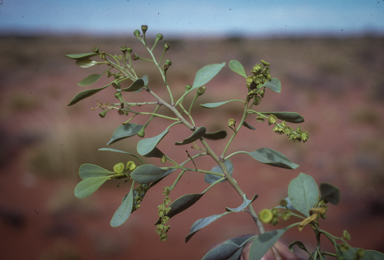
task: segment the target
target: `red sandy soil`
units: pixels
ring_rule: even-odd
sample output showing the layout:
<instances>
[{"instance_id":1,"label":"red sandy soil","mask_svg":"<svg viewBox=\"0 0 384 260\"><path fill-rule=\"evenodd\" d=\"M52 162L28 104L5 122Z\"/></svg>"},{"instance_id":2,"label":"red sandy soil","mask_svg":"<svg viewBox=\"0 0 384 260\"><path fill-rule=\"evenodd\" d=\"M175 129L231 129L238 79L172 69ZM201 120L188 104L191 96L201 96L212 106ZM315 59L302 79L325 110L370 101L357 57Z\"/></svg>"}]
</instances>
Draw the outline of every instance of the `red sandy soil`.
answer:
<instances>
[{"instance_id":1,"label":"red sandy soil","mask_svg":"<svg viewBox=\"0 0 384 260\"><path fill-rule=\"evenodd\" d=\"M158 184L147 194L140 209L132 214L126 223L120 227L112 228L109 222L121 199L127 193L128 185L116 189L114 184L103 187L87 199L79 200L73 196L73 190L79 179L69 178L48 178L29 171L25 155L31 153L39 139L23 135L31 122L41 125L63 115L67 123L80 128L82 121L91 124L100 120L96 112L84 109L87 105L94 106L95 99L85 104L82 113L64 106L77 92L76 83L89 74L79 70L69 61L63 68L43 77L8 78L3 70L5 93L8 97L13 93L15 84L32 87L21 89L26 93L30 91L31 95L42 96L54 82L60 89L67 88L57 99L46 99L43 105L32 111L12 111L2 116L2 165L0 179L0 228L1 235L0 260L24 259L200 259L212 245L235 236L257 232L251 218L245 213L229 214L200 231L185 245L184 240L191 226L197 219L224 212L226 206L237 207L242 201L226 182L214 187L193 207L170 220L171 227L168 242L160 242L155 230L157 206L163 202L162 187L173 183L176 176L169 176L163 185ZM236 155L231 159L235 167L234 176L249 198L256 192L260 196L254 203L256 211L274 206L287 195L286 190L289 182L301 172L311 174L318 183L329 182L340 187L342 196L339 206L330 205L327 220L320 222L321 227L335 235L341 236L345 228L352 234L351 245L383 252L384 226L383 178L382 163L382 136L384 109L382 100L369 99L371 82L360 81L358 86L349 86L349 82L338 81L343 87L340 93L331 88L327 91L306 90L299 82L310 78L312 67L307 67L309 77L296 79L280 72L284 91L279 95L268 91L261 110L298 111L306 120L302 127L312 134L306 144L288 142L284 136L276 136L268 125L249 121L257 130L243 129L236 138L237 145L232 145L227 154L239 149L249 151L262 147L270 147L283 153L301 166L294 171L260 165L256 162L245 161L246 157ZM213 100L205 99L200 103L220 101L246 92L241 79L232 79L224 76L213 81L206 95L211 95ZM170 196L175 199L184 194L201 192L207 187L202 177L187 173ZM228 109L207 118L206 113L199 113L194 120L212 129L225 126L228 119L240 117ZM310 250L314 248L315 240L313 233L308 228L301 232L294 230L287 232L283 239L289 242L297 239L308 242ZM161 150L169 150L170 157L178 161L185 160L186 156L183 149L175 151L173 146L169 146L173 139L167 136L160 145ZM353 115L362 111L380 119L376 121L358 121ZM176 127L169 135L179 141L189 134ZM145 136L152 137L166 126L158 123L156 129L149 130ZM209 169L214 166L212 161L196 160L199 166ZM379 52L377 70L384 68L384 54ZM213 150L220 152L224 145L212 142ZM307 69L302 59L296 63L303 70ZM120 119L115 116L110 119L116 127ZM332 250L332 245L325 243L324 248ZM234 90L232 86L240 86L241 90ZM179 84L179 79L174 79L174 85ZM196 151L186 147L191 154ZM324 48L332 48L323 42ZM267 225L268 230L275 228Z\"/></svg>"}]
</instances>

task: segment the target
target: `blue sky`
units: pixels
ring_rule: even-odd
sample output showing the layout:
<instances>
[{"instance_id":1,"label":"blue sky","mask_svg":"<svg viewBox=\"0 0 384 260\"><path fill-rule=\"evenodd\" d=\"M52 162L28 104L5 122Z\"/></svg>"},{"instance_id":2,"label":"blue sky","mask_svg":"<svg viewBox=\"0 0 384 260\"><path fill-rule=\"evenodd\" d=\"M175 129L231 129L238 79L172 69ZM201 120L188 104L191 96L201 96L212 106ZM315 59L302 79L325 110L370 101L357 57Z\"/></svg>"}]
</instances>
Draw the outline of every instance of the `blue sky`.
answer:
<instances>
[{"instance_id":1,"label":"blue sky","mask_svg":"<svg viewBox=\"0 0 384 260\"><path fill-rule=\"evenodd\" d=\"M325 34L335 36L344 36L369 32L384 35L384 0L281 0L192 0L188 1L176 0L34 0L0 0L0 34L12 32L33 34L38 33L46 33L63 34L67 33L108 34L121 34L132 33L134 29L139 29L141 24L147 24L154 35L158 32L172 36L196 36L205 37L227 36L233 34L253 37L275 35L306 34Z\"/></svg>"}]
</instances>

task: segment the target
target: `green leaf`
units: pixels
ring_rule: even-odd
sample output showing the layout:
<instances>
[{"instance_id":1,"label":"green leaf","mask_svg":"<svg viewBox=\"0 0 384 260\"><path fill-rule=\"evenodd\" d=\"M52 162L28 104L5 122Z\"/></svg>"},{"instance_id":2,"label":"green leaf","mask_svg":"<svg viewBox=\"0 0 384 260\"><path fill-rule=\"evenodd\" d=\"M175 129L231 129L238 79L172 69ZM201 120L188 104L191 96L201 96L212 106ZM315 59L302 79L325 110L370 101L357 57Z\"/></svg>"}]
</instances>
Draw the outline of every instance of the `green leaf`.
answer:
<instances>
[{"instance_id":1,"label":"green leaf","mask_svg":"<svg viewBox=\"0 0 384 260\"><path fill-rule=\"evenodd\" d=\"M99 63L88 58L83 58L81 59L77 59L76 64L82 68L88 68L93 66Z\"/></svg>"},{"instance_id":2,"label":"green leaf","mask_svg":"<svg viewBox=\"0 0 384 260\"><path fill-rule=\"evenodd\" d=\"M258 260L262 258L273 245L285 232L287 230L293 226L290 226L285 228L277 230L267 232L257 236L253 242L250 249L249 254L249 259Z\"/></svg>"},{"instance_id":3,"label":"green leaf","mask_svg":"<svg viewBox=\"0 0 384 260\"><path fill-rule=\"evenodd\" d=\"M207 108L213 108L226 104L230 102L238 102L245 103L241 100L235 99L231 100L229 100L221 102L210 103L200 104L202 107Z\"/></svg>"},{"instance_id":4,"label":"green leaf","mask_svg":"<svg viewBox=\"0 0 384 260\"><path fill-rule=\"evenodd\" d=\"M247 195L244 195L243 202L240 206L236 208L232 208L226 207L226 210L230 212L240 212L247 208L258 196L256 193L251 200L247 199L246 196Z\"/></svg>"},{"instance_id":5,"label":"green leaf","mask_svg":"<svg viewBox=\"0 0 384 260\"><path fill-rule=\"evenodd\" d=\"M227 132L224 130L219 130L219 131L207 133L204 134L203 137L210 140L218 140L223 139L227 136Z\"/></svg>"},{"instance_id":6,"label":"green leaf","mask_svg":"<svg viewBox=\"0 0 384 260\"><path fill-rule=\"evenodd\" d=\"M207 65L202 68L197 72L191 89L190 90L190 91L194 89L198 88L206 84L207 83L218 74L225 65L225 62L224 62L220 64L215 64Z\"/></svg>"},{"instance_id":7,"label":"green leaf","mask_svg":"<svg viewBox=\"0 0 384 260\"><path fill-rule=\"evenodd\" d=\"M228 259L229 260L238 260L241 255L244 245L243 245L248 239L252 237L252 235L247 235L239 237L228 240L221 244L217 246L205 254L205 256L201 259L204 260L218 260L216 259L224 260Z\"/></svg>"},{"instance_id":8,"label":"green leaf","mask_svg":"<svg viewBox=\"0 0 384 260\"><path fill-rule=\"evenodd\" d=\"M108 151L112 152L123 153L134 157L140 161L140 162L144 163L139 157L134 154L130 153L131 152L122 151L117 149L109 148L99 148L98 151Z\"/></svg>"},{"instance_id":9,"label":"green leaf","mask_svg":"<svg viewBox=\"0 0 384 260\"><path fill-rule=\"evenodd\" d=\"M98 165L90 164L87 163L80 166L79 172L79 176L83 179L89 178L92 177L98 177L110 175L115 173L99 166Z\"/></svg>"},{"instance_id":10,"label":"green leaf","mask_svg":"<svg viewBox=\"0 0 384 260\"><path fill-rule=\"evenodd\" d=\"M134 181L141 184L148 184L156 181L163 177L163 176L167 171L169 169L163 169L151 164L145 164L138 167L132 172L131 171L131 176Z\"/></svg>"},{"instance_id":11,"label":"green leaf","mask_svg":"<svg viewBox=\"0 0 384 260\"><path fill-rule=\"evenodd\" d=\"M129 137L136 135L139 130L144 126L132 123L128 123L124 125L120 125L114 132L111 138L107 144L108 145L109 145L116 142L126 138Z\"/></svg>"},{"instance_id":12,"label":"green leaf","mask_svg":"<svg viewBox=\"0 0 384 260\"><path fill-rule=\"evenodd\" d=\"M355 257L356 253L359 249L360 248L348 248L348 251L345 252L340 250L339 244L337 247L337 254L338 256L342 256L347 260L353 260L357 259L366 260L380 260L384 259L384 254L380 252L373 250L364 250L364 256L361 258L357 258Z\"/></svg>"},{"instance_id":13,"label":"green leaf","mask_svg":"<svg viewBox=\"0 0 384 260\"><path fill-rule=\"evenodd\" d=\"M276 116L278 119L288 121L286 122L295 123L300 123L304 122L304 118L302 116L295 112L260 112L261 114L268 115L272 114Z\"/></svg>"},{"instance_id":14,"label":"green leaf","mask_svg":"<svg viewBox=\"0 0 384 260\"><path fill-rule=\"evenodd\" d=\"M320 186L320 190L321 196L320 200L324 200L326 203L329 202L332 204L337 205L340 199L340 189L335 186L331 184L327 183L321 183Z\"/></svg>"},{"instance_id":15,"label":"green leaf","mask_svg":"<svg viewBox=\"0 0 384 260\"><path fill-rule=\"evenodd\" d=\"M193 133L191 136L185 139L181 142L176 142L175 145L183 145L191 143L201 138L205 133L206 132L206 128L204 127L198 127Z\"/></svg>"},{"instance_id":16,"label":"green leaf","mask_svg":"<svg viewBox=\"0 0 384 260\"><path fill-rule=\"evenodd\" d=\"M204 181L207 183L211 184L222 178L222 177L215 175L207 173L206 173L204 177ZM224 164L228 171L231 176L233 172L233 166L232 162L228 159L224 161ZM223 172L219 165L217 165L211 169L211 172L219 173L223 174ZM224 179L224 180L220 182L223 182L227 179Z\"/></svg>"},{"instance_id":17,"label":"green leaf","mask_svg":"<svg viewBox=\"0 0 384 260\"><path fill-rule=\"evenodd\" d=\"M122 88L121 91L132 92L140 90L141 88L145 86L145 83L143 79L140 78L138 79L132 83L129 87L125 88Z\"/></svg>"},{"instance_id":18,"label":"green leaf","mask_svg":"<svg viewBox=\"0 0 384 260\"><path fill-rule=\"evenodd\" d=\"M205 193L203 192L204 193L192 194L187 194L180 197L174 201L170 204L170 212L166 215L170 218L180 213L190 207L198 201ZM161 222L161 218L159 218L155 225L160 224Z\"/></svg>"},{"instance_id":19,"label":"green leaf","mask_svg":"<svg viewBox=\"0 0 384 260\"><path fill-rule=\"evenodd\" d=\"M85 78L80 82L77 84L80 86L88 86L98 81L104 74L104 73L100 74L93 74Z\"/></svg>"},{"instance_id":20,"label":"green leaf","mask_svg":"<svg viewBox=\"0 0 384 260\"><path fill-rule=\"evenodd\" d=\"M131 189L128 194L124 197L121 204L115 212L110 222L111 227L116 227L122 225L129 217L132 211L133 205L133 182L132 185Z\"/></svg>"},{"instance_id":21,"label":"green leaf","mask_svg":"<svg viewBox=\"0 0 384 260\"><path fill-rule=\"evenodd\" d=\"M296 164L290 161L286 156L279 152L269 148L261 148L257 150L252 152L249 152L241 151L237 153L244 153L249 155L256 160L262 163L277 167L289 169L296 169L299 165Z\"/></svg>"},{"instance_id":22,"label":"green leaf","mask_svg":"<svg viewBox=\"0 0 384 260\"><path fill-rule=\"evenodd\" d=\"M164 155L165 154L160 151L162 150L159 150L156 146L152 151L144 155L144 157L148 157L149 158L153 157L158 158L162 158Z\"/></svg>"},{"instance_id":23,"label":"green leaf","mask_svg":"<svg viewBox=\"0 0 384 260\"><path fill-rule=\"evenodd\" d=\"M272 90L277 93L280 93L281 91L281 85L280 81L276 78L272 78L271 80L265 83L258 88L266 87Z\"/></svg>"},{"instance_id":24,"label":"green leaf","mask_svg":"<svg viewBox=\"0 0 384 260\"><path fill-rule=\"evenodd\" d=\"M89 58L97 55L97 53L85 53L81 54L67 54L66 56L72 59L76 59Z\"/></svg>"},{"instance_id":25,"label":"green leaf","mask_svg":"<svg viewBox=\"0 0 384 260\"><path fill-rule=\"evenodd\" d=\"M154 137L142 139L137 144L137 151L140 155L144 156L150 153L155 149L158 144L165 136L169 131L167 127L161 134L160 134Z\"/></svg>"},{"instance_id":26,"label":"green leaf","mask_svg":"<svg viewBox=\"0 0 384 260\"><path fill-rule=\"evenodd\" d=\"M109 84L105 86L97 89L92 89L83 91L77 94L70 102L67 106L69 106L73 105L82 100L93 95L106 88L111 84Z\"/></svg>"},{"instance_id":27,"label":"green leaf","mask_svg":"<svg viewBox=\"0 0 384 260\"><path fill-rule=\"evenodd\" d=\"M225 213L214 215L204 218L197 220L192 226L189 233L185 238L185 243L186 243L190 240L192 236L198 232L198 231L207 226L218 219L225 215L231 213L229 212L225 212Z\"/></svg>"},{"instance_id":28,"label":"green leaf","mask_svg":"<svg viewBox=\"0 0 384 260\"><path fill-rule=\"evenodd\" d=\"M243 66L239 61L235 60L231 60L229 64L230 69L236 73L246 78L247 78L247 76L245 70Z\"/></svg>"},{"instance_id":29,"label":"green leaf","mask_svg":"<svg viewBox=\"0 0 384 260\"><path fill-rule=\"evenodd\" d=\"M288 189L288 195L291 202L294 208L303 214L307 217L309 217L309 211L318 201L319 193L317 185L314 179L309 175L303 174L305 173L300 173L297 177L290 182Z\"/></svg>"},{"instance_id":30,"label":"green leaf","mask_svg":"<svg viewBox=\"0 0 384 260\"><path fill-rule=\"evenodd\" d=\"M249 129L254 130L256 130L256 128L250 125L245 121L243 121L243 126L244 126Z\"/></svg>"},{"instance_id":31,"label":"green leaf","mask_svg":"<svg viewBox=\"0 0 384 260\"><path fill-rule=\"evenodd\" d=\"M85 198L92 194L93 193L106 181L111 177L107 176L100 176L98 177L91 177L84 179L76 185L74 192L75 196L80 199Z\"/></svg>"}]
</instances>

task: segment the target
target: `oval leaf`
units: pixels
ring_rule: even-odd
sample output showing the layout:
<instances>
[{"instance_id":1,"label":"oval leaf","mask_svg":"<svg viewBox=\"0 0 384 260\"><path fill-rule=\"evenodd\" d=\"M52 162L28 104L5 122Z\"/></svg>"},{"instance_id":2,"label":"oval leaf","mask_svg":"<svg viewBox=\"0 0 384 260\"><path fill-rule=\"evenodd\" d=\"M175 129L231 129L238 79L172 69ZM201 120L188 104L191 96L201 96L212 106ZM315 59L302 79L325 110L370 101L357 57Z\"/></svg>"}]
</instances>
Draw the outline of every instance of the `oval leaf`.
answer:
<instances>
[{"instance_id":1,"label":"oval leaf","mask_svg":"<svg viewBox=\"0 0 384 260\"><path fill-rule=\"evenodd\" d=\"M201 138L205 133L206 132L206 128L204 127L198 127L193 133L191 136L185 139L181 142L176 142L175 145L183 145L191 143Z\"/></svg>"},{"instance_id":2,"label":"oval leaf","mask_svg":"<svg viewBox=\"0 0 384 260\"><path fill-rule=\"evenodd\" d=\"M272 78L271 80L265 83L258 88L266 87L272 90L277 93L280 93L281 91L281 82L276 78Z\"/></svg>"},{"instance_id":3,"label":"oval leaf","mask_svg":"<svg viewBox=\"0 0 384 260\"><path fill-rule=\"evenodd\" d=\"M239 61L235 60L231 60L229 64L230 69L240 75L246 78L247 78L247 76L245 70L243 66Z\"/></svg>"},{"instance_id":4,"label":"oval leaf","mask_svg":"<svg viewBox=\"0 0 384 260\"><path fill-rule=\"evenodd\" d=\"M95 94L109 86L110 85L108 85L101 88L95 89L86 90L79 93L75 96L67 106L69 106L73 105L82 100Z\"/></svg>"},{"instance_id":5,"label":"oval leaf","mask_svg":"<svg viewBox=\"0 0 384 260\"><path fill-rule=\"evenodd\" d=\"M220 64L215 64L207 65L200 69L196 74L192 87L190 91L192 90L200 87L207 83L219 73L221 69L225 66L225 62Z\"/></svg>"},{"instance_id":6,"label":"oval leaf","mask_svg":"<svg viewBox=\"0 0 384 260\"><path fill-rule=\"evenodd\" d=\"M163 177L164 173L166 173L168 169L163 169L151 164L145 164L136 168L131 174L132 179L136 182L142 184L148 184L152 182L156 181Z\"/></svg>"},{"instance_id":7,"label":"oval leaf","mask_svg":"<svg viewBox=\"0 0 384 260\"><path fill-rule=\"evenodd\" d=\"M253 242L250 249L249 255L249 259L261 259L273 245L290 227L285 228L268 232L262 234L257 236L255 240Z\"/></svg>"},{"instance_id":8,"label":"oval leaf","mask_svg":"<svg viewBox=\"0 0 384 260\"><path fill-rule=\"evenodd\" d=\"M215 132L210 133L206 133L202 136L205 138L211 140L218 140L223 139L227 136L227 132L224 130L220 130Z\"/></svg>"},{"instance_id":9,"label":"oval leaf","mask_svg":"<svg viewBox=\"0 0 384 260\"><path fill-rule=\"evenodd\" d=\"M197 232L223 216L230 213L231 212L226 212L221 214L215 215L197 220L192 226L190 230L190 233L186 236L185 241L186 244L191 238Z\"/></svg>"},{"instance_id":10,"label":"oval leaf","mask_svg":"<svg viewBox=\"0 0 384 260\"><path fill-rule=\"evenodd\" d=\"M133 82L130 86L126 88L122 88L121 91L132 92L140 90L141 88L145 86L145 84L143 79L137 79L137 80Z\"/></svg>"},{"instance_id":11,"label":"oval leaf","mask_svg":"<svg viewBox=\"0 0 384 260\"><path fill-rule=\"evenodd\" d=\"M72 59L77 59L88 58L98 55L95 53L85 53L81 54L67 54L66 56Z\"/></svg>"},{"instance_id":12,"label":"oval leaf","mask_svg":"<svg viewBox=\"0 0 384 260\"><path fill-rule=\"evenodd\" d=\"M111 138L107 144L108 145L109 145L116 142L126 138L132 136L136 135L139 130L144 126L132 123L128 123L124 125L120 125L114 132Z\"/></svg>"},{"instance_id":13,"label":"oval leaf","mask_svg":"<svg viewBox=\"0 0 384 260\"><path fill-rule=\"evenodd\" d=\"M88 86L96 82L102 77L104 73L100 74L93 74L87 77L77 84L80 86Z\"/></svg>"},{"instance_id":14,"label":"oval leaf","mask_svg":"<svg viewBox=\"0 0 384 260\"><path fill-rule=\"evenodd\" d=\"M243 121L243 126L244 126L249 129L254 130L256 130L256 128L250 125L245 121Z\"/></svg>"},{"instance_id":15,"label":"oval leaf","mask_svg":"<svg viewBox=\"0 0 384 260\"><path fill-rule=\"evenodd\" d=\"M81 59L77 59L76 64L82 68L88 68L93 66L99 63L88 58L83 58Z\"/></svg>"},{"instance_id":16,"label":"oval leaf","mask_svg":"<svg viewBox=\"0 0 384 260\"><path fill-rule=\"evenodd\" d=\"M291 202L294 208L303 214L307 217L309 217L309 211L318 201L319 193L317 185L314 179L310 176L300 172L299 176L292 180L289 185L288 190L288 195Z\"/></svg>"},{"instance_id":17,"label":"oval leaf","mask_svg":"<svg viewBox=\"0 0 384 260\"><path fill-rule=\"evenodd\" d=\"M85 179L91 177L98 177L110 175L115 173L101 167L97 165L91 164L84 164L80 166L79 172L79 176L83 179Z\"/></svg>"},{"instance_id":18,"label":"oval leaf","mask_svg":"<svg viewBox=\"0 0 384 260\"><path fill-rule=\"evenodd\" d=\"M93 193L106 181L111 177L107 176L100 176L98 177L91 177L84 179L76 185L74 192L75 196L80 199L85 198L92 194Z\"/></svg>"},{"instance_id":19,"label":"oval leaf","mask_svg":"<svg viewBox=\"0 0 384 260\"><path fill-rule=\"evenodd\" d=\"M261 148L257 150L252 152L238 152L241 153L245 153L249 155L256 160L262 163L277 167L289 169L296 169L299 165L296 164L290 161L286 156L279 152L269 148Z\"/></svg>"},{"instance_id":20,"label":"oval leaf","mask_svg":"<svg viewBox=\"0 0 384 260\"><path fill-rule=\"evenodd\" d=\"M247 240L253 236L251 235L245 235L247 236L243 236L236 238L235 238L228 240L209 251L202 259L203 260L215 260L220 259L227 260L225 259L231 260L229 259L238 260L241 255L243 248L243 243Z\"/></svg>"},{"instance_id":21,"label":"oval leaf","mask_svg":"<svg viewBox=\"0 0 384 260\"><path fill-rule=\"evenodd\" d=\"M119 149L107 148L99 148L98 151L108 151L113 152L122 153L133 156L134 157L144 164L144 163L139 157L134 154L124 151L118 150Z\"/></svg>"},{"instance_id":22,"label":"oval leaf","mask_svg":"<svg viewBox=\"0 0 384 260\"><path fill-rule=\"evenodd\" d=\"M276 116L278 119L288 121L286 122L295 123L300 123L304 122L304 118L302 116L295 112L260 112L261 114L268 115L272 114Z\"/></svg>"},{"instance_id":23,"label":"oval leaf","mask_svg":"<svg viewBox=\"0 0 384 260\"><path fill-rule=\"evenodd\" d=\"M116 227L122 225L129 217L132 211L133 205L133 183L130 191L123 199L121 204L115 212L110 222L111 227Z\"/></svg>"},{"instance_id":24,"label":"oval leaf","mask_svg":"<svg viewBox=\"0 0 384 260\"><path fill-rule=\"evenodd\" d=\"M215 175L207 173L206 173L204 177L204 181L210 184L211 184L217 181L222 178L222 177ZM233 172L233 166L232 162L228 159L224 161L224 164L228 171L231 176ZM223 175L223 172L219 165L217 165L211 169L211 172L222 173ZM223 182L227 179L225 179L220 182Z\"/></svg>"},{"instance_id":25,"label":"oval leaf","mask_svg":"<svg viewBox=\"0 0 384 260\"><path fill-rule=\"evenodd\" d=\"M200 104L202 107L207 108L213 108L226 104L230 102L240 102L245 103L241 100L235 99L234 100L230 100L221 102L210 103Z\"/></svg>"},{"instance_id":26,"label":"oval leaf","mask_svg":"<svg viewBox=\"0 0 384 260\"><path fill-rule=\"evenodd\" d=\"M176 215L190 207L198 201L204 194L205 193L200 193L198 194L187 194L180 197L171 203L169 207L170 207L170 210L169 213L165 216L169 216L167 217L171 218ZM161 222L161 218L159 218L155 225L160 224Z\"/></svg>"},{"instance_id":27,"label":"oval leaf","mask_svg":"<svg viewBox=\"0 0 384 260\"><path fill-rule=\"evenodd\" d=\"M157 145L165 136L169 131L167 127L161 134L160 134L154 137L144 139L140 140L137 144L137 151L140 155L144 156L150 153L155 149Z\"/></svg>"},{"instance_id":28,"label":"oval leaf","mask_svg":"<svg viewBox=\"0 0 384 260\"><path fill-rule=\"evenodd\" d=\"M230 212L240 212L247 208L258 196L256 193L251 200L247 199L245 195L244 194L243 202L240 206L236 208L232 208L226 207L226 210Z\"/></svg>"},{"instance_id":29,"label":"oval leaf","mask_svg":"<svg viewBox=\"0 0 384 260\"><path fill-rule=\"evenodd\" d=\"M324 200L326 203L329 202L332 204L337 205L340 199L340 190L335 186L331 184L327 183L321 183L320 185L321 199L319 200Z\"/></svg>"}]
</instances>

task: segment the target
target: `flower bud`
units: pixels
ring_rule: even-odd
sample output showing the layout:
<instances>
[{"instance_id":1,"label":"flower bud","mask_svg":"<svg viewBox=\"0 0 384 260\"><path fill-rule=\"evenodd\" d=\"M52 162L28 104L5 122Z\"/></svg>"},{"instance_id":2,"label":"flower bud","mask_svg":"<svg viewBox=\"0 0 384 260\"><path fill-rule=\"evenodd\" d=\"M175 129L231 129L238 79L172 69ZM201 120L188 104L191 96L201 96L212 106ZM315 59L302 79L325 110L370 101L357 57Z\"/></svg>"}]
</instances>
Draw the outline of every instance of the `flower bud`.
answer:
<instances>
[{"instance_id":1,"label":"flower bud","mask_svg":"<svg viewBox=\"0 0 384 260\"><path fill-rule=\"evenodd\" d=\"M123 163L118 163L113 166L113 171L118 174L122 173L124 171L125 167Z\"/></svg>"},{"instance_id":2,"label":"flower bud","mask_svg":"<svg viewBox=\"0 0 384 260\"><path fill-rule=\"evenodd\" d=\"M135 53L134 52L131 56L132 60L138 60L139 58L139 56Z\"/></svg>"},{"instance_id":3,"label":"flower bud","mask_svg":"<svg viewBox=\"0 0 384 260\"><path fill-rule=\"evenodd\" d=\"M351 237L347 230L344 230L343 233L343 238L348 241L352 238Z\"/></svg>"},{"instance_id":4,"label":"flower bud","mask_svg":"<svg viewBox=\"0 0 384 260\"><path fill-rule=\"evenodd\" d=\"M268 116L268 123L269 125L274 124L277 122L277 117L275 115L271 114Z\"/></svg>"},{"instance_id":5,"label":"flower bud","mask_svg":"<svg viewBox=\"0 0 384 260\"><path fill-rule=\"evenodd\" d=\"M185 87L185 92L189 91L192 87L191 85L187 84Z\"/></svg>"},{"instance_id":6,"label":"flower bud","mask_svg":"<svg viewBox=\"0 0 384 260\"><path fill-rule=\"evenodd\" d=\"M121 87L119 83L117 82L113 82L112 85L115 89L120 89Z\"/></svg>"},{"instance_id":7,"label":"flower bud","mask_svg":"<svg viewBox=\"0 0 384 260\"><path fill-rule=\"evenodd\" d=\"M134 33L134 35L138 38L140 38L140 31L139 30L135 30Z\"/></svg>"},{"instance_id":8,"label":"flower bud","mask_svg":"<svg viewBox=\"0 0 384 260\"><path fill-rule=\"evenodd\" d=\"M156 42L162 40L163 39L163 35L159 33L156 35Z\"/></svg>"},{"instance_id":9,"label":"flower bud","mask_svg":"<svg viewBox=\"0 0 384 260\"><path fill-rule=\"evenodd\" d=\"M99 53L99 49L98 46L93 46L95 47L91 50L95 53Z\"/></svg>"},{"instance_id":10,"label":"flower bud","mask_svg":"<svg viewBox=\"0 0 384 260\"><path fill-rule=\"evenodd\" d=\"M108 110L104 110L101 112L99 114L100 117L103 118L106 116L107 112L108 112L112 109L106 109Z\"/></svg>"},{"instance_id":11,"label":"flower bud","mask_svg":"<svg viewBox=\"0 0 384 260\"><path fill-rule=\"evenodd\" d=\"M132 52L132 48L129 48L128 46L127 51L130 55Z\"/></svg>"},{"instance_id":12,"label":"flower bud","mask_svg":"<svg viewBox=\"0 0 384 260\"><path fill-rule=\"evenodd\" d=\"M164 47L165 51L169 50L170 46L170 44L169 43L165 43Z\"/></svg>"},{"instance_id":13,"label":"flower bud","mask_svg":"<svg viewBox=\"0 0 384 260\"><path fill-rule=\"evenodd\" d=\"M273 217L273 212L272 214L271 210L267 209L263 209L259 214L259 219L264 223L268 223L272 221Z\"/></svg>"},{"instance_id":14,"label":"flower bud","mask_svg":"<svg viewBox=\"0 0 384 260\"><path fill-rule=\"evenodd\" d=\"M271 64L263 60L261 60L261 63L266 66L269 66Z\"/></svg>"},{"instance_id":15,"label":"flower bud","mask_svg":"<svg viewBox=\"0 0 384 260\"><path fill-rule=\"evenodd\" d=\"M132 161L128 161L126 166L127 170L132 171L135 169L136 169L136 164Z\"/></svg>"},{"instance_id":16,"label":"flower bud","mask_svg":"<svg viewBox=\"0 0 384 260\"><path fill-rule=\"evenodd\" d=\"M148 26L147 25L143 25L142 24L141 29L143 33L144 34L145 34L148 28Z\"/></svg>"},{"instance_id":17,"label":"flower bud","mask_svg":"<svg viewBox=\"0 0 384 260\"><path fill-rule=\"evenodd\" d=\"M137 133L138 136L140 137L144 137L145 135L145 129L143 126Z\"/></svg>"},{"instance_id":18,"label":"flower bud","mask_svg":"<svg viewBox=\"0 0 384 260\"><path fill-rule=\"evenodd\" d=\"M228 126L231 127L235 125L236 121L235 120L231 118L231 119L228 120Z\"/></svg>"},{"instance_id":19,"label":"flower bud","mask_svg":"<svg viewBox=\"0 0 384 260\"><path fill-rule=\"evenodd\" d=\"M163 68L165 71L169 69L168 68L172 65L172 62L171 61L167 59L165 62L164 66L163 67Z\"/></svg>"},{"instance_id":20,"label":"flower bud","mask_svg":"<svg viewBox=\"0 0 384 260\"><path fill-rule=\"evenodd\" d=\"M265 120L265 118L261 116L257 116L256 119L258 122L264 122Z\"/></svg>"},{"instance_id":21,"label":"flower bud","mask_svg":"<svg viewBox=\"0 0 384 260\"><path fill-rule=\"evenodd\" d=\"M127 46L123 45L125 46L121 46L121 48L120 48L123 53L125 53L127 50Z\"/></svg>"},{"instance_id":22,"label":"flower bud","mask_svg":"<svg viewBox=\"0 0 384 260\"><path fill-rule=\"evenodd\" d=\"M199 87L197 91L197 93L199 96L204 94L206 89L206 87L204 86L200 87Z\"/></svg>"},{"instance_id":23,"label":"flower bud","mask_svg":"<svg viewBox=\"0 0 384 260\"><path fill-rule=\"evenodd\" d=\"M253 101L253 105L257 106L258 105L261 103L262 99L260 96L256 96Z\"/></svg>"}]
</instances>

